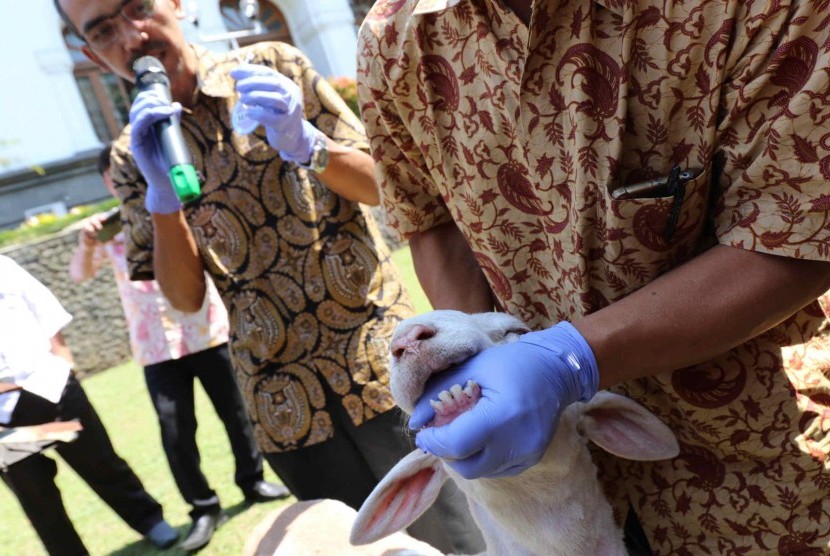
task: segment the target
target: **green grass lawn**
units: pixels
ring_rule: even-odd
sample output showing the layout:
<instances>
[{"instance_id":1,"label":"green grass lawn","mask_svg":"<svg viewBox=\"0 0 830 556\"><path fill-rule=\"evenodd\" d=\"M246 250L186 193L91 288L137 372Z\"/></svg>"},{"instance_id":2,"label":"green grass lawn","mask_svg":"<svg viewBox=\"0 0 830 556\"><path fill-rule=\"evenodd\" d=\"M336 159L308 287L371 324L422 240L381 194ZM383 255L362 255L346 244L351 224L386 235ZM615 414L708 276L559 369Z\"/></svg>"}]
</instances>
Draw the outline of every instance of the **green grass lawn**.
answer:
<instances>
[{"instance_id":1,"label":"green grass lawn","mask_svg":"<svg viewBox=\"0 0 830 556\"><path fill-rule=\"evenodd\" d=\"M143 372L133 361L85 379L83 385L109 432L118 453L127 460L152 495L163 505L166 519L184 535L190 526L189 507L181 498L172 478L161 446L156 418L143 379ZM202 458L202 468L211 485L215 489L231 519L218 530L211 542L199 555L238 555L245 543L248 532L269 512L288 502L280 501L246 506L242 495L233 481L234 468L233 459L224 429L201 386L197 382L196 405L199 426L197 438ZM48 453L59 461L58 483L68 512L79 533L93 556L106 554L131 555L161 554L117 517L53 451ZM0 490L0 505L4 532L0 554L35 556L46 553L12 493L4 485ZM408 248L395 251L393 257L411 294L418 313L431 308L416 280ZM266 464L266 480L279 481ZM182 553L175 550L167 550L164 554Z\"/></svg>"}]
</instances>

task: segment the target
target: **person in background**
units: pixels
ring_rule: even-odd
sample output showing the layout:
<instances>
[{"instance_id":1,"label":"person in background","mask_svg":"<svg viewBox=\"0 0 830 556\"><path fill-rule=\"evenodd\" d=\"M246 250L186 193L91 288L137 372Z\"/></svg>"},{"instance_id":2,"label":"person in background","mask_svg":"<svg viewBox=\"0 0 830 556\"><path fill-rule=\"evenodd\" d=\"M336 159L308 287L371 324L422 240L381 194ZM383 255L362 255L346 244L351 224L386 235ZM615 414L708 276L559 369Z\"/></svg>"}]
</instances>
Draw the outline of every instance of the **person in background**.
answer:
<instances>
[{"instance_id":1,"label":"person in background","mask_svg":"<svg viewBox=\"0 0 830 556\"><path fill-rule=\"evenodd\" d=\"M164 520L162 507L144 488L140 480L126 462L115 451L104 425L73 372L73 358L61 332L72 318L47 288L9 257L0 255L0 381L17 384L22 390L0 394L0 423L11 427L35 425L56 421L78 420L83 428L73 442L56 444L55 450L99 496L132 528L158 548L168 548L176 542L179 534ZM89 553L68 516L55 481L57 466L55 460L38 452L0 470L0 476L16 496L49 554L56 556L77 556Z\"/></svg>"},{"instance_id":2,"label":"person in background","mask_svg":"<svg viewBox=\"0 0 830 556\"><path fill-rule=\"evenodd\" d=\"M84 221L79 236L79 243L70 261L69 274L76 283L94 278L106 258L113 270L126 318L133 357L143 367L147 387L158 417L163 448L175 481L184 500L193 507L190 513L193 522L189 532L179 545L182 550L196 550L208 544L216 528L227 519L216 493L210 486L200 466L201 460L196 440L197 425L194 401L194 381L199 380L225 427L236 463L235 481L249 503L281 499L290 495L287 487L264 481L262 459L230 362L227 345L228 331L227 313L210 279L206 278L206 298L196 313L185 313L172 308L155 281L130 281L128 277L123 232L103 242L99 239L104 215L98 214ZM115 196L110 170L111 145L107 145L99 154L98 168L107 190Z\"/></svg>"},{"instance_id":3,"label":"person in background","mask_svg":"<svg viewBox=\"0 0 830 556\"><path fill-rule=\"evenodd\" d=\"M184 14L179 0L54 0L64 20L85 42L81 50L100 67L135 82L132 63L149 54L164 64L175 106L149 89L138 93L132 105L129 125L113 146L112 175L124 218L127 260L131 279L156 279L174 308L196 312L205 297L206 273L212 278L229 312L232 360L263 454L297 499L333 498L358 509L388 470L414 448L389 390L388 345L396 324L414 311L369 207L379 202L374 166L360 121L301 51L285 43L263 42L221 55L187 43L178 21ZM431 509L408 532L445 552L479 553L484 542L469 514L464 496L449 483ZM180 116L182 132L201 180L201 196L183 206L176 195L153 133L154 123ZM255 126L239 132L233 128L231 115L238 100Z\"/></svg>"},{"instance_id":4,"label":"person in background","mask_svg":"<svg viewBox=\"0 0 830 556\"><path fill-rule=\"evenodd\" d=\"M612 387L647 406L671 427L680 441L681 455L669 461L635 462L596 456L622 519L632 507L655 554L818 554L830 551L830 498L828 494L830 415L830 193L830 3L810 1L687 0L680 2L585 0L383 0L376 2L360 28L358 82L361 112L376 160L387 222L410 242L417 275L434 307L475 312L499 309L523 319L535 330L513 343L486 350L463 365L434 377L416 408L409 425L416 431L434 415L428 401L450 384L479 383L484 398L449 425L418 431L416 445L446 460L462 477L514 476L540 460L566 405L590 399L598 388Z\"/></svg>"}]
</instances>

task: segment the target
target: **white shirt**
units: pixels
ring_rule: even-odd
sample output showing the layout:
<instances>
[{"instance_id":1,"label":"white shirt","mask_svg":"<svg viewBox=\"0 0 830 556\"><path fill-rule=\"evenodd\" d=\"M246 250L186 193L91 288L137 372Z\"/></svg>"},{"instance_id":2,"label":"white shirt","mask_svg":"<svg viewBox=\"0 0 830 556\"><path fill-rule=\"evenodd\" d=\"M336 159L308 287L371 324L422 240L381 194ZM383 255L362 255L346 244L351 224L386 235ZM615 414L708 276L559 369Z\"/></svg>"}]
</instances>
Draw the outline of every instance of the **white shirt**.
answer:
<instances>
[{"instance_id":1,"label":"white shirt","mask_svg":"<svg viewBox=\"0 0 830 556\"><path fill-rule=\"evenodd\" d=\"M59 400L71 371L70 363L51 352L51 339L73 319L53 294L42 284L10 258L0 255L0 381L14 383L26 390L55 403ZM19 397L19 391L0 395L0 423L8 423Z\"/></svg>"}]
</instances>

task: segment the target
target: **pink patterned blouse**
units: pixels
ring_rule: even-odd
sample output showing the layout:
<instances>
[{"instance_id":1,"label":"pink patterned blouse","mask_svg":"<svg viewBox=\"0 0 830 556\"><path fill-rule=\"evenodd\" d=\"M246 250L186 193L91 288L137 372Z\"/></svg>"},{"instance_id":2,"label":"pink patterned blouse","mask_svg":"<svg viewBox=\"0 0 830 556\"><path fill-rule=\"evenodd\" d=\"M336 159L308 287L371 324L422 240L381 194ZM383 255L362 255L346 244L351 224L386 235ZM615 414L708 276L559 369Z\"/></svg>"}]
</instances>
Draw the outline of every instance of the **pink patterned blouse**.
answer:
<instances>
[{"instance_id":1,"label":"pink patterned blouse","mask_svg":"<svg viewBox=\"0 0 830 556\"><path fill-rule=\"evenodd\" d=\"M211 279L206 276L207 292L202 307L196 313L187 313L175 310L164 296L155 280L131 281L128 276L123 234L119 233L113 240L99 247L111 262L128 325L132 353L135 360L142 366L180 358L227 342L229 332L227 312Z\"/></svg>"}]
</instances>

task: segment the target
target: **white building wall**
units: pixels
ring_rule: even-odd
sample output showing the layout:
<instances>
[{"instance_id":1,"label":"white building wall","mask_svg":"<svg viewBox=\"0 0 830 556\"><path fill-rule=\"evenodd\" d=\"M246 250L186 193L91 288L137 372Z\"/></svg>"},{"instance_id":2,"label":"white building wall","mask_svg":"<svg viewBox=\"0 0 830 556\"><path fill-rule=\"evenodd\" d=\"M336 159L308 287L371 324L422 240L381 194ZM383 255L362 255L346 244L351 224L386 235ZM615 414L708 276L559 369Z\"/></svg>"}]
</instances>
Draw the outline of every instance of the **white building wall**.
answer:
<instances>
[{"instance_id":1,"label":"white building wall","mask_svg":"<svg viewBox=\"0 0 830 556\"><path fill-rule=\"evenodd\" d=\"M356 67L357 36L354 24L354 14L347 0L272 0L285 17L295 45L307 55L318 72L327 77L336 76L356 77Z\"/></svg>"},{"instance_id":2,"label":"white building wall","mask_svg":"<svg viewBox=\"0 0 830 556\"><path fill-rule=\"evenodd\" d=\"M55 11L51 0L28 0L24 3L5 1L0 2L0 71L2 78L0 89L0 157L6 163L0 172L35 166L48 162L69 158L78 153L98 148L100 144L89 119L72 73L72 64L59 30L59 18Z\"/></svg>"},{"instance_id":3,"label":"white building wall","mask_svg":"<svg viewBox=\"0 0 830 556\"><path fill-rule=\"evenodd\" d=\"M227 32L219 6L219 0L184 0L183 4L186 16L182 22L182 26L186 38L189 42L202 44L208 48L217 52L222 52L228 49L227 43L223 41L213 41L208 43L204 42L205 37L217 36Z\"/></svg>"}]
</instances>

